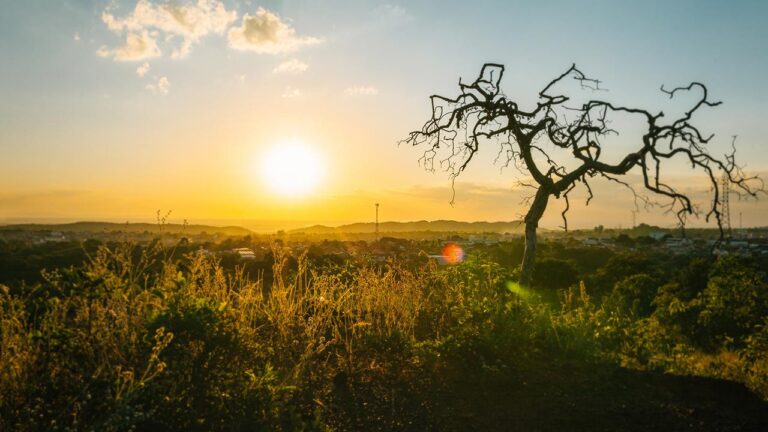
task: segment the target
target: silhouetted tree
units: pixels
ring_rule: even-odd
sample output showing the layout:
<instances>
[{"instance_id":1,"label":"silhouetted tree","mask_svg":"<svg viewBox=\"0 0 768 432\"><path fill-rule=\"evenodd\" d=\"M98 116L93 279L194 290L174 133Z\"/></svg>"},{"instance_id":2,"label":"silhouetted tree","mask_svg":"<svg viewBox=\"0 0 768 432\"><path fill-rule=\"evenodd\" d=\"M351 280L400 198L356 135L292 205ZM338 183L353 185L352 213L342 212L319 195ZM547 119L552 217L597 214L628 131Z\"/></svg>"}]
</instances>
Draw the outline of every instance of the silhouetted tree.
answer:
<instances>
[{"instance_id":1,"label":"silhouetted tree","mask_svg":"<svg viewBox=\"0 0 768 432\"><path fill-rule=\"evenodd\" d=\"M671 98L682 92L697 92L697 97L691 107L675 120L664 122L664 112L654 114L644 109L627 107L600 100L590 99L580 104L570 103L571 97L556 90L570 76L583 90L600 91L600 80L588 78L574 65L551 81L539 93L535 106L525 107L504 95L499 86L505 67L499 64L484 64L477 79L468 85L459 80L460 93L454 97L431 95L432 115L421 129L410 133L403 143L428 146L420 160L428 170L434 170L436 158L439 166L449 172L453 183L474 158L483 142L494 142L499 145L498 159L506 166L512 164L532 178L532 183L522 183L536 191L529 199L530 206L524 218L526 244L519 281L526 285L530 284L537 244L536 235L538 224L551 197L564 199L565 205L562 215L566 231L568 226L569 196L578 184L584 185L588 194L587 205L593 196L589 181L596 176L624 185L634 194L636 204L657 204L675 212L682 227L687 215L700 213L689 196L665 181L662 166L672 159L682 159L706 173L712 186L712 200L706 215L707 222L713 216L722 234L720 175L728 176L733 192L755 196L763 187L750 181L760 179L745 176L735 161L735 149L720 158L711 155L705 146L713 136L705 136L690 121L701 107L714 107L721 103L709 100L706 86L698 82L668 90L662 86L661 90ZM602 157L606 135L618 132L609 127L611 113L640 118L644 123L642 135L637 137L635 149L613 163ZM620 177L635 169L641 172L644 188L667 201L659 204L638 193Z\"/></svg>"}]
</instances>

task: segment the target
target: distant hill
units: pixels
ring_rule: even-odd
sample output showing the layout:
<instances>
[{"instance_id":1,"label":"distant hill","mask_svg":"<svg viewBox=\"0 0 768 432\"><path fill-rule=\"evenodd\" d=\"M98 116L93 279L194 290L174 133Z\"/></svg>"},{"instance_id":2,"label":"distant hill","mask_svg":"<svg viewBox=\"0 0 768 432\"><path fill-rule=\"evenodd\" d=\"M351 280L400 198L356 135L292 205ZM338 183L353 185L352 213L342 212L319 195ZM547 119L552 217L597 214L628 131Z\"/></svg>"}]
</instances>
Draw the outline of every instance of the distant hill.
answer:
<instances>
[{"instance_id":1,"label":"distant hill","mask_svg":"<svg viewBox=\"0 0 768 432\"><path fill-rule=\"evenodd\" d=\"M502 233L520 233L523 229L522 221L500 222L466 222L447 220L428 221L424 220L411 222L383 222L379 224L379 233L433 232L481 233L487 232ZM298 229L290 230L289 233L319 234L346 234L369 233L375 232L375 223L355 223L334 227L330 227L322 225L317 225Z\"/></svg>"},{"instance_id":2,"label":"distant hill","mask_svg":"<svg viewBox=\"0 0 768 432\"><path fill-rule=\"evenodd\" d=\"M57 231L65 233L106 232L141 233L145 232L156 233L161 232L175 234L181 233L193 235L205 232L212 234L217 233L234 236L255 235L254 231L238 226L225 226L166 224L161 226L155 223L133 223L87 222L80 222L56 224L41 224L35 223L0 225L0 231ZM382 222L379 226L379 232L386 234L424 232L485 233L489 232L498 233L522 233L523 225L521 221L499 222L464 222L448 220L429 221L423 220L410 222ZM316 225L297 229L287 230L288 233L317 235L356 234L375 233L375 223L353 223L334 227Z\"/></svg>"},{"instance_id":3,"label":"distant hill","mask_svg":"<svg viewBox=\"0 0 768 432\"><path fill-rule=\"evenodd\" d=\"M152 233L173 233L198 234L204 232L212 234L219 233L232 236L253 234L252 231L242 227L234 226L227 226L221 227L205 225L197 225L165 224L161 226L154 223L121 223L99 222L74 222L76 223L56 224L17 224L0 226L0 231L18 230L27 231L48 231L73 232L111 232L142 233L146 231Z\"/></svg>"}]
</instances>

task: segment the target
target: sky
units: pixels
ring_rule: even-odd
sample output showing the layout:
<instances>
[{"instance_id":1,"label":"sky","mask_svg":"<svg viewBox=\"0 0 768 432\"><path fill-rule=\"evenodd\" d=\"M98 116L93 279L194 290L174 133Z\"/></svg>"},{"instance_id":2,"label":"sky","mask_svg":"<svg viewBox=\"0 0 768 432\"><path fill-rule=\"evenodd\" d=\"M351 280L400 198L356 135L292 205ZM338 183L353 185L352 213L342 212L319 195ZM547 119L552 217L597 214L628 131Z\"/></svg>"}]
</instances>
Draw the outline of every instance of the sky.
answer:
<instances>
[{"instance_id":1,"label":"sky","mask_svg":"<svg viewBox=\"0 0 768 432\"><path fill-rule=\"evenodd\" d=\"M426 171L417 161L423 150L398 144L409 132L420 127L430 114L429 94L457 95L459 77L471 81L487 61L506 65L502 90L510 97L530 106L541 88L574 63L610 90L600 97L655 111L681 111L658 88L702 81L723 105L701 113L695 123L714 135L712 154L723 154L737 134L738 160L749 174L768 173L768 153L764 150L768 107L768 2L760 1L535 1L403 1L399 3L355 1L80 0L0 1L0 222L97 220L128 221L152 220L158 210L172 211L171 221L244 225L257 229L373 220L376 201L383 220L518 220L525 212L524 174L492 164L498 147L488 142L472 165L457 179L454 205L448 173ZM301 143L323 167L311 193L300 197L283 195L263 177L271 152L290 143ZM582 199L572 202L570 227L631 226L632 195L613 184L597 184L595 200L585 207ZM732 225L766 226L766 199L748 202L731 199ZM702 178L682 168L669 174L705 204L708 188ZM659 209L641 210L636 221L670 227L676 219ZM560 225L561 202L552 202L540 225L554 229ZM638 145L631 129L615 140L618 154Z\"/></svg>"}]
</instances>

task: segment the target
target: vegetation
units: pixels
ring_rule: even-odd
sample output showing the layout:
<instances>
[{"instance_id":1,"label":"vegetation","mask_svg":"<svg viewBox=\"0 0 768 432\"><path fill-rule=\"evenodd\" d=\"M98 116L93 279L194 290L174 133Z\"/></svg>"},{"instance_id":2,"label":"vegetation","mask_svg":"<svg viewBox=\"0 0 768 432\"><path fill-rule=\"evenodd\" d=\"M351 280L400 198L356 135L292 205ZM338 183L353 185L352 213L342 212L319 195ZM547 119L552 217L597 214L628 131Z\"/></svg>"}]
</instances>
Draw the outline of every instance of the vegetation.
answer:
<instances>
[{"instance_id":1,"label":"vegetation","mask_svg":"<svg viewBox=\"0 0 768 432\"><path fill-rule=\"evenodd\" d=\"M693 259L677 271L654 271L653 257L575 253L570 249L546 248L536 292L513 283L517 271L496 262L495 252L522 249L522 244L477 249L473 257L459 266L439 267L430 261L320 262L306 253L291 257L287 248L275 243L270 256L271 282L248 277L241 265L226 269L218 259L197 252L179 253L157 242L145 247L125 242L99 246L83 266L46 271L42 283L1 286L0 307L0 430L502 430L515 423L523 429L657 428L706 430L755 428L766 422L766 405L743 388L727 382L668 376L659 372L724 378L744 384L768 399L768 288L755 263L742 258ZM596 261L604 263L586 279L580 270Z\"/></svg>"}]
</instances>

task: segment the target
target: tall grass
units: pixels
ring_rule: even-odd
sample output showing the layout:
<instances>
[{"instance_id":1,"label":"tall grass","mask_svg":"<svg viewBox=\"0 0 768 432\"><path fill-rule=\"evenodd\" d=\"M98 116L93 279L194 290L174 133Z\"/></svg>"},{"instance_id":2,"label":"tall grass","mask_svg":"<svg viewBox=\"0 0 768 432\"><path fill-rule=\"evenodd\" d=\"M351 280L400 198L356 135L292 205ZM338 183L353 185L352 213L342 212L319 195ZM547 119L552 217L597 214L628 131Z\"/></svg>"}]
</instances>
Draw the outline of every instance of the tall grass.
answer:
<instances>
[{"instance_id":1,"label":"tall grass","mask_svg":"<svg viewBox=\"0 0 768 432\"><path fill-rule=\"evenodd\" d=\"M182 430L260 426L272 429L319 428L335 402L331 394L354 383L390 373L404 377L415 363L414 346L456 334L457 327L468 333L474 311L487 315L510 295L471 275L439 271L433 264L410 270L395 262L339 272L323 272L311 268L304 254L298 257L298 271L287 272L288 250L275 244L274 284L265 288L262 278L248 279L241 270L226 274L214 258L194 253L174 262L162 247L142 248L126 243L113 248L102 248L81 268L47 272L44 284L18 291L3 287L0 296L0 405L3 430L81 430L122 430L155 426Z\"/></svg>"},{"instance_id":2,"label":"tall grass","mask_svg":"<svg viewBox=\"0 0 768 432\"><path fill-rule=\"evenodd\" d=\"M440 385L440 374L475 369L493 373L542 351L584 361L631 356L628 349L639 340L631 329L634 322L592 303L584 286L566 293L560 305L551 306L514 284L508 270L481 260L472 260L458 267L440 268L427 262L413 267L392 261L333 270L314 269L304 253L298 256L297 270L288 271L289 249L274 244L273 284L265 286L263 277L249 278L241 269L226 273L215 258L196 252L175 260L159 243L146 249L125 242L112 248L102 247L80 268L47 272L43 284L0 291L0 430L296 430L365 429L374 424L398 428L413 424L434 425L427 395ZM764 356L751 361L765 369ZM765 339L755 336L752 345L765 344Z\"/></svg>"}]
</instances>

